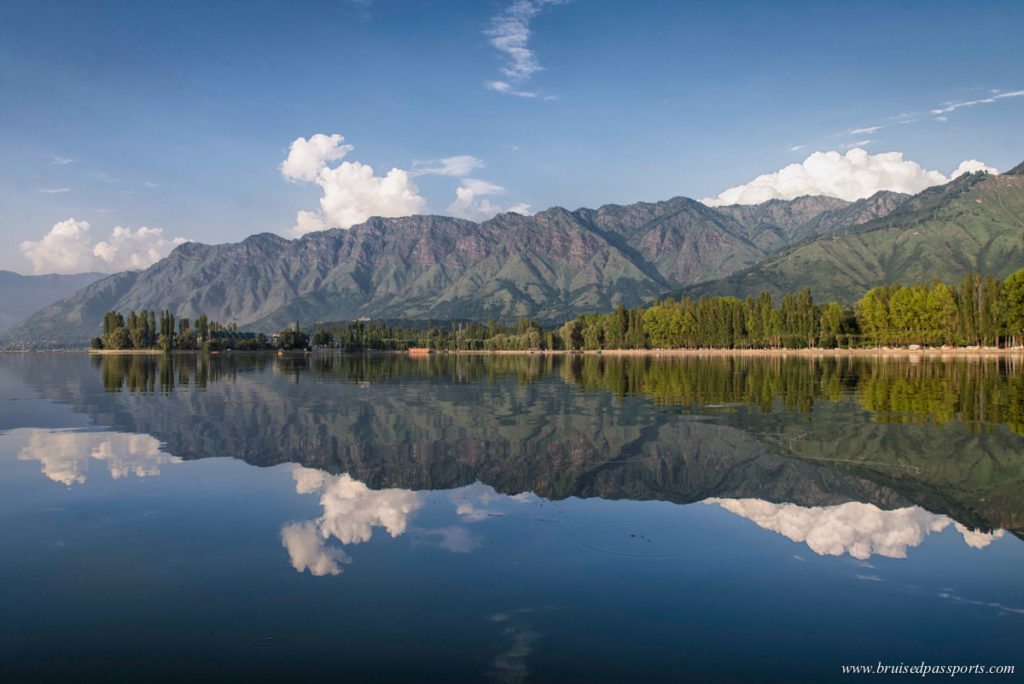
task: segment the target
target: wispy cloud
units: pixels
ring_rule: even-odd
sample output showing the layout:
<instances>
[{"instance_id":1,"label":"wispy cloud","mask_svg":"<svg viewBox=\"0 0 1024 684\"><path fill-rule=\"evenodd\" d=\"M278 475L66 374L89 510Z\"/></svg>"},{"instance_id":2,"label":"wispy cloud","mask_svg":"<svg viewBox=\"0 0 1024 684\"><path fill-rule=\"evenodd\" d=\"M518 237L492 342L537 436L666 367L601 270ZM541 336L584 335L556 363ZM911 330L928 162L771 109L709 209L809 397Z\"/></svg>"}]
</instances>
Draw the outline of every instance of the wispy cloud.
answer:
<instances>
[{"instance_id":1,"label":"wispy cloud","mask_svg":"<svg viewBox=\"0 0 1024 684\"><path fill-rule=\"evenodd\" d=\"M411 176L429 175L460 176L466 176L475 170L485 166L484 160L468 155L460 155L433 160L419 161L413 161L410 171Z\"/></svg>"},{"instance_id":2,"label":"wispy cloud","mask_svg":"<svg viewBox=\"0 0 1024 684\"><path fill-rule=\"evenodd\" d=\"M981 104L989 104L1001 99L1012 98L1024 96L1024 90L1019 90L1008 92L999 92L987 98L962 101L948 102L937 108L930 110L930 114L939 115L951 112L961 108L975 106Z\"/></svg>"},{"instance_id":3,"label":"wispy cloud","mask_svg":"<svg viewBox=\"0 0 1024 684\"><path fill-rule=\"evenodd\" d=\"M802 149L803 149L804 145L800 144L802 145L795 145L790 147L788 151L794 152L798 151Z\"/></svg>"},{"instance_id":4,"label":"wispy cloud","mask_svg":"<svg viewBox=\"0 0 1024 684\"><path fill-rule=\"evenodd\" d=\"M845 149L849 149L861 147L865 146L873 142L873 141L869 139L865 139L840 145L840 148Z\"/></svg>"},{"instance_id":5,"label":"wispy cloud","mask_svg":"<svg viewBox=\"0 0 1024 684\"><path fill-rule=\"evenodd\" d=\"M535 98L539 94L524 87L535 73L543 69L539 62L535 53L527 46L531 33L529 25L532 19L539 14L546 5L561 4L564 0L516 0L492 19L490 27L484 32L489 39L490 44L500 52L506 60L501 70L503 78L485 83L485 87L496 92L527 98Z\"/></svg>"},{"instance_id":6,"label":"wispy cloud","mask_svg":"<svg viewBox=\"0 0 1024 684\"><path fill-rule=\"evenodd\" d=\"M538 96L535 92L516 90L510 83L503 81L492 81L485 84L486 88L503 94L507 94L525 98L535 98Z\"/></svg>"},{"instance_id":7,"label":"wispy cloud","mask_svg":"<svg viewBox=\"0 0 1024 684\"><path fill-rule=\"evenodd\" d=\"M947 114L962 108L975 106L981 104L990 104L1002 99L1019 97L1024 96L1024 90L1006 91L999 89L989 89L990 96L971 100L948 100L929 110L916 112L904 112L894 116L882 119L880 123L848 129L832 136L836 138L850 136L870 135L884 129L913 124L928 119L943 122L948 121ZM865 140L850 143L840 146L846 149L866 144Z\"/></svg>"},{"instance_id":8,"label":"wispy cloud","mask_svg":"<svg viewBox=\"0 0 1024 684\"><path fill-rule=\"evenodd\" d=\"M512 212L527 215L530 211L530 205L520 203L506 208L490 201L486 196L500 195L506 191L503 187L483 180L471 178L464 178L456 192L456 198L448 208L447 212L453 216L477 222L485 221L502 212Z\"/></svg>"},{"instance_id":9,"label":"wispy cloud","mask_svg":"<svg viewBox=\"0 0 1024 684\"><path fill-rule=\"evenodd\" d=\"M55 194L69 192L71 188L40 188L39 192L50 194Z\"/></svg>"},{"instance_id":10,"label":"wispy cloud","mask_svg":"<svg viewBox=\"0 0 1024 684\"><path fill-rule=\"evenodd\" d=\"M76 159L67 157L63 157L56 155L51 155L50 164L61 166L70 164L76 161Z\"/></svg>"},{"instance_id":11,"label":"wispy cloud","mask_svg":"<svg viewBox=\"0 0 1024 684\"><path fill-rule=\"evenodd\" d=\"M1024 608L1015 607L996 602L990 602L968 599L944 591L937 594L941 598L946 599L955 603L994 608L1003 614L1008 613L1024 614Z\"/></svg>"}]
</instances>

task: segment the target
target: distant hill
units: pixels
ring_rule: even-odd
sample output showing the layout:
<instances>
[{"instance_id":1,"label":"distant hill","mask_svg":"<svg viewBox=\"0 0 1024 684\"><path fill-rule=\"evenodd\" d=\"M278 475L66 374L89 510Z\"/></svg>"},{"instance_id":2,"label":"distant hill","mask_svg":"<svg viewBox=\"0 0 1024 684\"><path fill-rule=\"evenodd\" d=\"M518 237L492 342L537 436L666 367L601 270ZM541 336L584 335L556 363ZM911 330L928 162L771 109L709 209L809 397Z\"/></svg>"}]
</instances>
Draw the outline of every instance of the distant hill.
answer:
<instances>
[{"instance_id":1,"label":"distant hill","mask_svg":"<svg viewBox=\"0 0 1024 684\"><path fill-rule=\"evenodd\" d=\"M720 279L685 288L679 294L695 297L702 295L725 295L743 298L766 289L775 297L809 286L816 300L833 300L851 305L870 288L887 283L930 282L934 277L948 283L960 282L968 272L976 272L1004 277L1024 266L1024 163L1005 175L966 174L947 184L930 188L904 201L891 214L856 225L837 229L781 250L760 263Z\"/></svg>"},{"instance_id":2,"label":"distant hill","mask_svg":"<svg viewBox=\"0 0 1024 684\"><path fill-rule=\"evenodd\" d=\"M78 290L106 276L100 273L87 273L68 275L51 274L47 275L24 275L0 269L0 332L7 330L20 321L43 308L67 297Z\"/></svg>"},{"instance_id":3,"label":"distant hill","mask_svg":"<svg viewBox=\"0 0 1024 684\"><path fill-rule=\"evenodd\" d=\"M643 304L676 287L719 278L762 261L775 250L809 234L816 235L860 218L872 218L897 206L904 196L885 193L854 204L830 198L805 198L758 207L712 209L689 198L571 211L556 207L532 216L506 213L479 224L449 217L417 216L389 219L375 218L347 230L327 230L290 241L272 234L253 235L240 243L216 245L186 243L145 271L119 274L106 278L47 308L0 336L0 345L10 348L82 347L99 332L104 312L170 308L181 316L194 317L202 313L224 323L237 322L242 328L274 332L298 319L306 323L364 317L421 320L490 319L511 322L522 316L556 324L582 313Z\"/></svg>"}]
</instances>

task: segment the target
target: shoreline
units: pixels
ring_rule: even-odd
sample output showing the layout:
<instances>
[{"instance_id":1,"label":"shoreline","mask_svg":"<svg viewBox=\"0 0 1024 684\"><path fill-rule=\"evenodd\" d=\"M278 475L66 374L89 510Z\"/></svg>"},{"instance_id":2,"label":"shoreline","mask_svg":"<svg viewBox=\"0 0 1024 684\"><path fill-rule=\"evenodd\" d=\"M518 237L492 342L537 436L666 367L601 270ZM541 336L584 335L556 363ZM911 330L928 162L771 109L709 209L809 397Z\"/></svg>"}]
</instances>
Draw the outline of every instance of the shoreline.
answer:
<instances>
[{"instance_id":1,"label":"shoreline","mask_svg":"<svg viewBox=\"0 0 1024 684\"><path fill-rule=\"evenodd\" d=\"M1024 348L966 347L924 348L916 349L882 347L868 348L739 349L711 348L579 350L434 350L429 353L411 354L407 351L381 350L348 351L337 349L318 349L308 353L299 351L286 352L287 357L339 354L401 355L413 358L428 358L435 355L467 355L476 356L499 355L549 356L690 357L712 356L779 357L791 356L814 357L856 357L941 358L989 358L1024 357ZM68 354L113 355L197 355L210 353L197 350L174 350L167 352L160 350L0 350L4 354ZM217 356L248 355L279 355L275 350L213 352Z\"/></svg>"}]
</instances>

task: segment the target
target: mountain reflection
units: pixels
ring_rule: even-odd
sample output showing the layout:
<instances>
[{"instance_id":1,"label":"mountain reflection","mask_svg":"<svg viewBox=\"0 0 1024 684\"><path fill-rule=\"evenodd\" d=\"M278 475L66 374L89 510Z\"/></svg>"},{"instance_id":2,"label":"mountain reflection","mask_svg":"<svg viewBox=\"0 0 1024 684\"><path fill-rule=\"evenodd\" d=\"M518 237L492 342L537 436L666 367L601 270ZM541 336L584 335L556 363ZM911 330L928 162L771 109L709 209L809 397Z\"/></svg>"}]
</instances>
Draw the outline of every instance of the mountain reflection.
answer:
<instances>
[{"instance_id":1,"label":"mountain reflection","mask_svg":"<svg viewBox=\"0 0 1024 684\"><path fill-rule=\"evenodd\" d=\"M74 430L59 430L27 428L14 430L8 433L11 440L27 442L18 452L18 459L24 461L35 460L41 462L43 474L51 480L67 485L84 483L90 463L99 462L105 466L114 480L131 475L146 477L159 475L159 466L166 463L180 463L182 459L163 452L158 441L147 434L129 434L114 432L86 432Z\"/></svg>"},{"instance_id":2,"label":"mountain reflection","mask_svg":"<svg viewBox=\"0 0 1024 684\"><path fill-rule=\"evenodd\" d=\"M114 355L98 357L4 356L0 364L42 395L123 432L147 433L182 460L228 455L262 467L292 462L325 475L312 490L335 506L364 512L371 493L455 489L481 482L506 496L528 491L552 501L570 497L694 502L709 499L752 500L823 510L857 501L886 513L917 506L982 532L1024 529L1024 370L1017 358L940 361L926 358L731 356L651 357L508 355L433 355L429 357L318 354L288 358L242 354L227 356ZM349 531L333 526L325 506L324 520L290 530L289 543L311 560L303 566L341 570L343 555L319 556L320 541L346 545ZM449 531L418 536L418 543L467 548L473 543ZM358 530L401 529L382 509L381 516Z\"/></svg>"},{"instance_id":3,"label":"mountain reflection","mask_svg":"<svg viewBox=\"0 0 1024 684\"><path fill-rule=\"evenodd\" d=\"M826 507L803 507L793 504L778 504L756 499L711 499L705 501L752 521L762 528L779 533L795 542L805 543L815 554L838 556L846 554L863 561L875 555L893 558L906 558L907 548L919 546L928 534L941 531L953 524L968 545L974 548L983 548L1004 534L1003 529L988 533L970 530L946 516L931 513L919 507L909 507L892 510L883 510L874 505L855 502Z\"/></svg>"}]
</instances>

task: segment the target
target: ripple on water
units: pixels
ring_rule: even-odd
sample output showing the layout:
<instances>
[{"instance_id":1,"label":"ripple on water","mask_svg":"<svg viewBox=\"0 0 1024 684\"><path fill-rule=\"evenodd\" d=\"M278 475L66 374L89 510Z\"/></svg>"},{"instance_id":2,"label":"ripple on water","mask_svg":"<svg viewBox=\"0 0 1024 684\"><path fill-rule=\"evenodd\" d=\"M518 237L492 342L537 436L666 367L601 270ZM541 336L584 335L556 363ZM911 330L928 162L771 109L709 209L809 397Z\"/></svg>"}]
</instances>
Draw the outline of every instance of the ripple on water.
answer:
<instances>
[{"instance_id":1,"label":"ripple on water","mask_svg":"<svg viewBox=\"0 0 1024 684\"><path fill-rule=\"evenodd\" d=\"M576 541L583 547L596 552L623 557L652 558L678 556L691 553L701 547L696 538L704 536L705 531L686 525L664 521L639 521L617 521L598 523L582 528L576 532Z\"/></svg>"}]
</instances>

